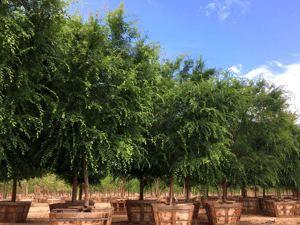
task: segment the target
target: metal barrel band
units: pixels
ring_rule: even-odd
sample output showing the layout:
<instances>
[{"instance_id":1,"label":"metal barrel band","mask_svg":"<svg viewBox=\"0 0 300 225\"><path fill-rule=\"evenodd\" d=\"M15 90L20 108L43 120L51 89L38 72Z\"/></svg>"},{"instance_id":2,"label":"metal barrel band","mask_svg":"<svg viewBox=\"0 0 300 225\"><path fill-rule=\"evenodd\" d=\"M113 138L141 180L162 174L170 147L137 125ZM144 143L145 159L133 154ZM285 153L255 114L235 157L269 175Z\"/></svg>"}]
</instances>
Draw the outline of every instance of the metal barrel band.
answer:
<instances>
[{"instance_id":1,"label":"metal barrel band","mask_svg":"<svg viewBox=\"0 0 300 225\"><path fill-rule=\"evenodd\" d=\"M174 221L192 221L192 219L186 219L184 220L157 220L157 222L161 222Z\"/></svg>"},{"instance_id":2,"label":"metal barrel band","mask_svg":"<svg viewBox=\"0 0 300 225\"><path fill-rule=\"evenodd\" d=\"M221 216L211 216L214 217L240 217L242 215L231 215L225 216L219 215Z\"/></svg>"},{"instance_id":3,"label":"metal barrel band","mask_svg":"<svg viewBox=\"0 0 300 225\"><path fill-rule=\"evenodd\" d=\"M157 211L152 211L155 212L167 212L180 211L195 211L193 210L159 210Z\"/></svg>"},{"instance_id":4,"label":"metal barrel band","mask_svg":"<svg viewBox=\"0 0 300 225\"><path fill-rule=\"evenodd\" d=\"M89 218L91 219L86 218L82 219L74 218L70 219L72 218L68 219L49 219L52 221L77 221L92 220L99 221L99 220L103 221L105 220L109 220L111 217L107 218Z\"/></svg>"},{"instance_id":5,"label":"metal barrel band","mask_svg":"<svg viewBox=\"0 0 300 225\"><path fill-rule=\"evenodd\" d=\"M213 207L213 209L225 209L225 207ZM244 208L242 207L232 207L229 209L236 208ZM211 207L211 209L212 209L212 208Z\"/></svg>"}]
</instances>

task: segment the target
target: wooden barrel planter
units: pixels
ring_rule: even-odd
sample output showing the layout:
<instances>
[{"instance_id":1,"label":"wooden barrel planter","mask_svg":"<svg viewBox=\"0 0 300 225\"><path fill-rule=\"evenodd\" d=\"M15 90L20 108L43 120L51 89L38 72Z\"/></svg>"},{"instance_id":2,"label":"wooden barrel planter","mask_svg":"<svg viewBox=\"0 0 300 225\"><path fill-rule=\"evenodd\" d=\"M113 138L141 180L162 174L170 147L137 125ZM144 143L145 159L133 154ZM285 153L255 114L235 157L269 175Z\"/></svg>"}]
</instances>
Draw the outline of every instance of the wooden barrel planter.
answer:
<instances>
[{"instance_id":1,"label":"wooden barrel planter","mask_svg":"<svg viewBox=\"0 0 300 225\"><path fill-rule=\"evenodd\" d=\"M70 224L75 225L73 224L80 225L85 225L89 224L98 225L111 225L112 217L114 209L112 207L108 208L98 209L94 207L89 207L92 208L90 211L86 212L83 211L83 206L69 206L72 208L66 208L58 209L60 208L55 209L49 213L50 221L50 225Z\"/></svg>"},{"instance_id":2,"label":"wooden barrel planter","mask_svg":"<svg viewBox=\"0 0 300 225\"><path fill-rule=\"evenodd\" d=\"M219 202L221 203L206 203L205 206L206 211L209 222L209 224L213 225L218 224L238 224L240 223L240 219L242 212L243 207L243 203L238 202L234 203L229 202L231 203L225 202L227 203L223 203Z\"/></svg>"},{"instance_id":3,"label":"wooden barrel planter","mask_svg":"<svg viewBox=\"0 0 300 225\"><path fill-rule=\"evenodd\" d=\"M151 205L154 219L155 223L155 225L169 225L176 224L187 225L191 225L192 223L194 207L196 207L191 203L184 203L182 204L175 204L171 205L163 204L153 204Z\"/></svg>"},{"instance_id":4,"label":"wooden barrel planter","mask_svg":"<svg viewBox=\"0 0 300 225\"><path fill-rule=\"evenodd\" d=\"M296 205L295 201L281 200L275 199L273 200L266 200L265 202L268 213L269 211L270 216L277 217L289 217L294 215L296 210Z\"/></svg>"},{"instance_id":5,"label":"wooden barrel planter","mask_svg":"<svg viewBox=\"0 0 300 225\"><path fill-rule=\"evenodd\" d=\"M157 200L126 200L126 206L128 219L128 223L131 224L139 224L150 225L154 225L154 219L152 211L151 204L157 204Z\"/></svg>"},{"instance_id":6,"label":"wooden barrel planter","mask_svg":"<svg viewBox=\"0 0 300 225\"><path fill-rule=\"evenodd\" d=\"M249 214L256 214L259 209L259 203L257 198L239 198L238 201L242 203L243 203L243 209L242 213Z\"/></svg>"},{"instance_id":7,"label":"wooden barrel planter","mask_svg":"<svg viewBox=\"0 0 300 225\"><path fill-rule=\"evenodd\" d=\"M126 214L126 202L125 200L121 200L117 199L118 200L114 200L110 201L111 207L115 208L114 209L115 214Z\"/></svg>"},{"instance_id":8,"label":"wooden barrel planter","mask_svg":"<svg viewBox=\"0 0 300 225\"><path fill-rule=\"evenodd\" d=\"M0 223L5 222L13 223L17 223L26 221L27 216L31 205L31 201L24 202L26 201L18 202L12 202L8 201L8 202L3 201L5 202L0 202Z\"/></svg>"}]
</instances>

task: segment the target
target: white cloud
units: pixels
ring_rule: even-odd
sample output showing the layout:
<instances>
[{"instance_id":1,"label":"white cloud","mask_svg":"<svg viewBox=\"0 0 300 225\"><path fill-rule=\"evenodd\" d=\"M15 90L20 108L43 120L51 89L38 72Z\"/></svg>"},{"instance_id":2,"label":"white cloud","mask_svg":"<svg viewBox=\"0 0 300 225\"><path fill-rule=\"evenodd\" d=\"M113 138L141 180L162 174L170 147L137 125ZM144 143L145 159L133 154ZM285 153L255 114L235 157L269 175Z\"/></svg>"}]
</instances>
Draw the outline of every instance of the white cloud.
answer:
<instances>
[{"instance_id":1,"label":"white cloud","mask_svg":"<svg viewBox=\"0 0 300 225\"><path fill-rule=\"evenodd\" d=\"M234 66L230 67L229 70L230 70L234 73L240 73L242 69L242 65L240 64L238 64L238 67Z\"/></svg>"},{"instance_id":2,"label":"white cloud","mask_svg":"<svg viewBox=\"0 0 300 225\"><path fill-rule=\"evenodd\" d=\"M217 11L218 12L219 20L224 20L230 15L231 11L231 7L234 3L235 4L239 5L240 8L242 8L242 14L249 10L247 9L250 4L248 1L242 0L213 0L215 1L211 3L206 6L206 16L208 16L214 12L215 11Z\"/></svg>"},{"instance_id":3,"label":"white cloud","mask_svg":"<svg viewBox=\"0 0 300 225\"><path fill-rule=\"evenodd\" d=\"M206 10L207 8L206 12L206 16L209 16L215 9L216 3L210 3L210 4L206 6Z\"/></svg>"},{"instance_id":4,"label":"white cloud","mask_svg":"<svg viewBox=\"0 0 300 225\"><path fill-rule=\"evenodd\" d=\"M293 111L299 111L296 113L300 114L300 90L299 86L300 80L300 63L291 64L289 65L285 65L277 61L273 61L274 63L269 62L265 65L262 65L252 70L246 74L241 75L250 79L256 78L261 75L267 80L273 83L277 86L285 86L285 90L292 92L292 99L288 100L288 104L290 104L290 109ZM240 67L238 68L235 66L230 67L231 70L236 73L241 73L242 69L241 65L239 63ZM299 120L295 123L300 123L300 118Z\"/></svg>"},{"instance_id":5,"label":"white cloud","mask_svg":"<svg viewBox=\"0 0 300 225\"><path fill-rule=\"evenodd\" d=\"M201 11L202 7L199 7L199 11Z\"/></svg>"}]
</instances>

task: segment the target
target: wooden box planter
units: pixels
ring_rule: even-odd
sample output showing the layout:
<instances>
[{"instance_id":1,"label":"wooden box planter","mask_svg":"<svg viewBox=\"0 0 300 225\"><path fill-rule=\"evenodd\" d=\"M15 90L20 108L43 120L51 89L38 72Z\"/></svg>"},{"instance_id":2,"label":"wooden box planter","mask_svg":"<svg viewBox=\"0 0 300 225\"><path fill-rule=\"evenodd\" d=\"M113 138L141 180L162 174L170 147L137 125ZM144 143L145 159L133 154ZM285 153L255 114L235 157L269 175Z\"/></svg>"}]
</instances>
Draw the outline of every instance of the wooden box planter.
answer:
<instances>
[{"instance_id":1,"label":"wooden box planter","mask_svg":"<svg viewBox=\"0 0 300 225\"><path fill-rule=\"evenodd\" d=\"M203 198L202 196L200 201L201 203L200 207L202 208L206 208L204 207L206 203L218 203L222 201L222 199L221 201L218 197L214 196L208 196L208 198L204 197Z\"/></svg>"},{"instance_id":2,"label":"wooden box planter","mask_svg":"<svg viewBox=\"0 0 300 225\"><path fill-rule=\"evenodd\" d=\"M0 223L5 222L13 223L17 223L26 221L27 216L31 205L31 201L24 202L26 201L18 202L11 202L7 201L9 202L0 202Z\"/></svg>"},{"instance_id":3,"label":"wooden box planter","mask_svg":"<svg viewBox=\"0 0 300 225\"><path fill-rule=\"evenodd\" d=\"M262 211L267 212L267 210L265 202L267 199L262 198L258 198L259 205L259 209Z\"/></svg>"},{"instance_id":4,"label":"wooden box planter","mask_svg":"<svg viewBox=\"0 0 300 225\"><path fill-rule=\"evenodd\" d=\"M76 200L75 204L70 201L65 202L67 203L59 203L49 204L50 213L53 209L62 208L68 208L70 206L84 206L84 200ZM89 206L94 206L94 202L91 200L89 200Z\"/></svg>"},{"instance_id":5,"label":"wooden box planter","mask_svg":"<svg viewBox=\"0 0 300 225\"><path fill-rule=\"evenodd\" d=\"M295 202L295 215L300 215L300 200L294 200Z\"/></svg>"},{"instance_id":6,"label":"wooden box planter","mask_svg":"<svg viewBox=\"0 0 300 225\"><path fill-rule=\"evenodd\" d=\"M201 202L199 201L192 201L186 202L187 201L179 203L177 204L182 204L191 203L194 205L193 218L191 219L195 220L197 219L200 208Z\"/></svg>"},{"instance_id":7,"label":"wooden box planter","mask_svg":"<svg viewBox=\"0 0 300 225\"><path fill-rule=\"evenodd\" d=\"M41 198L35 198L35 202L38 203L47 203L47 199L49 198L43 197Z\"/></svg>"},{"instance_id":8,"label":"wooden box planter","mask_svg":"<svg viewBox=\"0 0 300 225\"><path fill-rule=\"evenodd\" d=\"M243 209L242 213L249 214L256 214L259 209L259 203L257 198L239 198L239 202L243 203Z\"/></svg>"},{"instance_id":9,"label":"wooden box planter","mask_svg":"<svg viewBox=\"0 0 300 225\"><path fill-rule=\"evenodd\" d=\"M109 203L110 202L109 198L100 198L100 202L105 203Z\"/></svg>"},{"instance_id":10,"label":"wooden box planter","mask_svg":"<svg viewBox=\"0 0 300 225\"><path fill-rule=\"evenodd\" d=\"M50 204L59 203L63 202L59 199L47 199L47 203Z\"/></svg>"},{"instance_id":11,"label":"wooden box planter","mask_svg":"<svg viewBox=\"0 0 300 225\"><path fill-rule=\"evenodd\" d=\"M191 225L192 223L194 207L196 207L191 203L185 203L183 204L176 204L172 205L162 204L153 204L151 205L154 219L155 221L155 225L171 225L175 224L186 225Z\"/></svg>"},{"instance_id":12,"label":"wooden box planter","mask_svg":"<svg viewBox=\"0 0 300 225\"><path fill-rule=\"evenodd\" d=\"M289 217L295 215L296 205L295 201L281 200L274 199L276 200L274 200L266 200L265 202L268 213L269 211L270 216L277 217Z\"/></svg>"},{"instance_id":13,"label":"wooden box planter","mask_svg":"<svg viewBox=\"0 0 300 225\"><path fill-rule=\"evenodd\" d=\"M75 225L73 224L80 225L86 225L90 224L97 225L111 225L112 217L114 209L112 207L108 208L101 208L101 209L93 207L92 208L90 212L84 212L83 210L83 206L69 206L72 208L55 209L49 213L50 221L50 225L70 224Z\"/></svg>"},{"instance_id":14,"label":"wooden box planter","mask_svg":"<svg viewBox=\"0 0 300 225\"><path fill-rule=\"evenodd\" d=\"M158 203L162 203L166 204L170 202L170 198L169 197L166 197L158 199ZM177 199L173 198L173 202L176 202L176 200Z\"/></svg>"},{"instance_id":15,"label":"wooden box planter","mask_svg":"<svg viewBox=\"0 0 300 225\"><path fill-rule=\"evenodd\" d=\"M118 200L114 200L110 201L111 207L113 207L115 211L115 214L126 214L126 201L124 200L119 199L121 200L116 199Z\"/></svg>"},{"instance_id":16,"label":"wooden box planter","mask_svg":"<svg viewBox=\"0 0 300 225\"><path fill-rule=\"evenodd\" d=\"M84 204L84 200L76 200L75 203L72 203L72 201L66 200L65 203L68 203L70 206L70 204L74 205L83 206ZM89 200L89 206L94 206L94 204L95 204L93 200Z\"/></svg>"},{"instance_id":17,"label":"wooden box planter","mask_svg":"<svg viewBox=\"0 0 300 225\"><path fill-rule=\"evenodd\" d=\"M205 206L206 211L209 222L210 225L221 224L238 224L240 223L240 219L242 212L243 207L243 203L230 203L226 202L228 203L206 203Z\"/></svg>"},{"instance_id":18,"label":"wooden box planter","mask_svg":"<svg viewBox=\"0 0 300 225\"><path fill-rule=\"evenodd\" d=\"M154 219L152 211L151 204L157 204L157 200L126 200L126 205L128 220L128 224L139 224L150 225L154 225Z\"/></svg>"}]
</instances>

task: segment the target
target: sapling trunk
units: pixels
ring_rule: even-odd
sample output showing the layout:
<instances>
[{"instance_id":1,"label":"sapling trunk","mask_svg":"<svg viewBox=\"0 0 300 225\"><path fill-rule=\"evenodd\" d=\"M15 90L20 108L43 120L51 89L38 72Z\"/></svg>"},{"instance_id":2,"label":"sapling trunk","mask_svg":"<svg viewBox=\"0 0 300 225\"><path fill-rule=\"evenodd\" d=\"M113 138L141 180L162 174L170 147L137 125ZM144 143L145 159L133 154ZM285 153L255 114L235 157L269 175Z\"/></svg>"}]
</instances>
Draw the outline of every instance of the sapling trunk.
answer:
<instances>
[{"instance_id":1,"label":"sapling trunk","mask_svg":"<svg viewBox=\"0 0 300 225\"><path fill-rule=\"evenodd\" d=\"M15 202L16 200L16 191L17 187L16 186L16 181L17 183L16 179L13 179L13 183L12 198L12 202Z\"/></svg>"},{"instance_id":2,"label":"sapling trunk","mask_svg":"<svg viewBox=\"0 0 300 225\"><path fill-rule=\"evenodd\" d=\"M223 182L223 195L222 202L225 203L226 201L226 196L227 192L226 194L227 190L226 183L226 179L224 179Z\"/></svg>"},{"instance_id":3,"label":"sapling trunk","mask_svg":"<svg viewBox=\"0 0 300 225\"><path fill-rule=\"evenodd\" d=\"M173 172L171 172L170 187L170 192L169 197L170 195L170 205L174 204L173 203Z\"/></svg>"},{"instance_id":4,"label":"sapling trunk","mask_svg":"<svg viewBox=\"0 0 300 225\"><path fill-rule=\"evenodd\" d=\"M265 188L263 188L263 198L265 198Z\"/></svg>"},{"instance_id":5,"label":"sapling trunk","mask_svg":"<svg viewBox=\"0 0 300 225\"><path fill-rule=\"evenodd\" d=\"M84 151L82 151L83 153L83 165L84 181L84 185L85 197L84 206L85 208L89 207L89 189L88 176L86 168L86 161Z\"/></svg>"},{"instance_id":6,"label":"sapling trunk","mask_svg":"<svg viewBox=\"0 0 300 225\"><path fill-rule=\"evenodd\" d=\"M82 183L80 183L80 187L78 188L80 188L79 193L79 200L82 200Z\"/></svg>"},{"instance_id":7,"label":"sapling trunk","mask_svg":"<svg viewBox=\"0 0 300 225\"><path fill-rule=\"evenodd\" d=\"M187 178L186 189L186 202L189 202L189 198L190 188L189 180L190 182L190 176L189 174Z\"/></svg>"},{"instance_id":8,"label":"sapling trunk","mask_svg":"<svg viewBox=\"0 0 300 225\"><path fill-rule=\"evenodd\" d=\"M157 178L156 183L156 198L159 198L159 178Z\"/></svg>"},{"instance_id":9,"label":"sapling trunk","mask_svg":"<svg viewBox=\"0 0 300 225\"><path fill-rule=\"evenodd\" d=\"M219 184L218 197L220 200L222 198L221 189L222 184L220 182Z\"/></svg>"},{"instance_id":10,"label":"sapling trunk","mask_svg":"<svg viewBox=\"0 0 300 225\"><path fill-rule=\"evenodd\" d=\"M299 198L299 193L297 189L297 201Z\"/></svg>"},{"instance_id":11,"label":"sapling trunk","mask_svg":"<svg viewBox=\"0 0 300 225\"><path fill-rule=\"evenodd\" d=\"M123 178L122 180L122 184L121 195L122 200L124 197L124 190L125 178Z\"/></svg>"},{"instance_id":12,"label":"sapling trunk","mask_svg":"<svg viewBox=\"0 0 300 225\"><path fill-rule=\"evenodd\" d=\"M209 194L209 186L207 184L207 198Z\"/></svg>"},{"instance_id":13,"label":"sapling trunk","mask_svg":"<svg viewBox=\"0 0 300 225\"><path fill-rule=\"evenodd\" d=\"M78 173L76 169L75 171L75 175L73 180L73 184L72 197L72 202L74 203L76 201L77 197L77 179Z\"/></svg>"},{"instance_id":14,"label":"sapling trunk","mask_svg":"<svg viewBox=\"0 0 300 225\"><path fill-rule=\"evenodd\" d=\"M143 185L143 181L141 177L140 180L140 195L139 200L143 200L143 194L144 196L143 192L144 186Z\"/></svg>"},{"instance_id":15,"label":"sapling trunk","mask_svg":"<svg viewBox=\"0 0 300 225\"><path fill-rule=\"evenodd\" d=\"M183 195L186 196L186 181L184 181L184 184Z\"/></svg>"}]
</instances>

